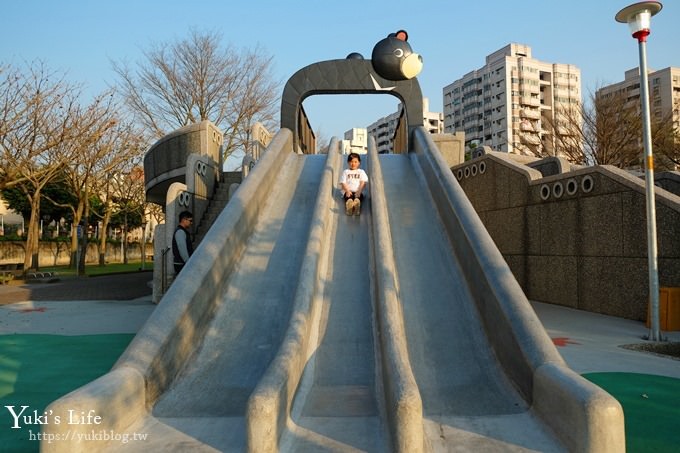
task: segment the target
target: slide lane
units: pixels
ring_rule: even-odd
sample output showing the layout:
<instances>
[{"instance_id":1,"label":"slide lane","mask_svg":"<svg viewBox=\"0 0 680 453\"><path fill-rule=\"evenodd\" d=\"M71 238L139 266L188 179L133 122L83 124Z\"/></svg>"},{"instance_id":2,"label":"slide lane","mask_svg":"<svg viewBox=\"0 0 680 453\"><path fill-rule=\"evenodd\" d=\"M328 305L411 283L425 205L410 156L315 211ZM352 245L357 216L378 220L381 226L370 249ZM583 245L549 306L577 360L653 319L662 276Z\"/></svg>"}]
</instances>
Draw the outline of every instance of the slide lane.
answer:
<instances>
[{"instance_id":1,"label":"slide lane","mask_svg":"<svg viewBox=\"0 0 680 453\"><path fill-rule=\"evenodd\" d=\"M384 282L394 281L392 295L379 303L387 315L379 318L389 334L381 352L391 360L400 378L401 388L410 397L401 399L399 415L396 419L398 451L619 451L625 448L623 409L615 399L568 368L557 351L496 246L439 152L430 134L421 126L411 132L411 151L405 155L379 155L369 146L370 161L375 161L373 188L379 188L381 193L374 193L374 216L387 217L388 228L376 228L377 244L386 265Z\"/></svg>"},{"instance_id":2,"label":"slide lane","mask_svg":"<svg viewBox=\"0 0 680 453\"><path fill-rule=\"evenodd\" d=\"M385 194L388 207L395 262L410 362L422 400L426 437L435 450L446 449L447 445L478 449L534 449L540 451L559 451L559 447L550 436L548 431L528 413L528 405L501 369L486 336L461 267L466 264L457 261L427 188L422 186L408 155L380 155Z\"/></svg>"},{"instance_id":3,"label":"slide lane","mask_svg":"<svg viewBox=\"0 0 680 453\"><path fill-rule=\"evenodd\" d=\"M267 201L259 220L233 273L227 277L226 288L220 298L216 312L195 358L186 365L171 387L161 396L139 430L150 432L149 439L157 439L146 444L145 448L160 448L166 451L176 451L180 448L195 448L199 451L241 451L245 449L245 414L248 399L278 351L289 321L300 268L303 259L321 174L326 156L306 156L289 153L279 176L279 183Z\"/></svg>"},{"instance_id":4,"label":"slide lane","mask_svg":"<svg viewBox=\"0 0 680 453\"><path fill-rule=\"evenodd\" d=\"M384 426L381 420L377 391L375 350L371 283L369 230L371 221L370 198L366 198L362 206L362 214L358 217L347 217L338 191L334 189L335 196L331 203L330 228L325 232L330 248L321 279L321 308L315 324L310 355L292 409L290 426L281 443L281 451L386 451Z\"/></svg>"}]
</instances>

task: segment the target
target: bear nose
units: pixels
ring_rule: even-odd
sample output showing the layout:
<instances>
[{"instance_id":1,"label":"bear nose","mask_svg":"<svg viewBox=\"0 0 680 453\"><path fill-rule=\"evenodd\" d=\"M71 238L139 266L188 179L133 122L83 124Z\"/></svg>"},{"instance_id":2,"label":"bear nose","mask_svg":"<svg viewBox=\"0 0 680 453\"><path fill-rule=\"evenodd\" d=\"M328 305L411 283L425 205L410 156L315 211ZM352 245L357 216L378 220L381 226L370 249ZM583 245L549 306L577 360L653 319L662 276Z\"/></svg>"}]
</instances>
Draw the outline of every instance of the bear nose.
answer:
<instances>
[{"instance_id":1,"label":"bear nose","mask_svg":"<svg viewBox=\"0 0 680 453\"><path fill-rule=\"evenodd\" d=\"M423 66L423 61L422 57L418 54L412 53L405 58L401 63L400 67L402 75L407 79L411 79L418 75L421 71Z\"/></svg>"}]
</instances>

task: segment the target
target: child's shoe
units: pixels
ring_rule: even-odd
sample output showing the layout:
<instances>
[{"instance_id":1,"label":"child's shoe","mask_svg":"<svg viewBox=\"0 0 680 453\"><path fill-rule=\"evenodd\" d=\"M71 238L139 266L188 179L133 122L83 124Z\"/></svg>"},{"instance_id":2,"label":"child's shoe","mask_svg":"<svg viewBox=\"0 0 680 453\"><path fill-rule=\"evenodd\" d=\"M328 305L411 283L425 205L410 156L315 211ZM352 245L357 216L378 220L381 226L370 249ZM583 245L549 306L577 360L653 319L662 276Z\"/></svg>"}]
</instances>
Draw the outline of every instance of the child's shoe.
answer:
<instances>
[{"instance_id":1,"label":"child's shoe","mask_svg":"<svg viewBox=\"0 0 680 453\"><path fill-rule=\"evenodd\" d=\"M354 200L348 198L345 204L346 208L346 215L351 216L353 213L354 204Z\"/></svg>"},{"instance_id":2,"label":"child's shoe","mask_svg":"<svg viewBox=\"0 0 680 453\"><path fill-rule=\"evenodd\" d=\"M360 215L360 210L361 202L358 198L354 200L353 209L353 214L356 216Z\"/></svg>"}]
</instances>

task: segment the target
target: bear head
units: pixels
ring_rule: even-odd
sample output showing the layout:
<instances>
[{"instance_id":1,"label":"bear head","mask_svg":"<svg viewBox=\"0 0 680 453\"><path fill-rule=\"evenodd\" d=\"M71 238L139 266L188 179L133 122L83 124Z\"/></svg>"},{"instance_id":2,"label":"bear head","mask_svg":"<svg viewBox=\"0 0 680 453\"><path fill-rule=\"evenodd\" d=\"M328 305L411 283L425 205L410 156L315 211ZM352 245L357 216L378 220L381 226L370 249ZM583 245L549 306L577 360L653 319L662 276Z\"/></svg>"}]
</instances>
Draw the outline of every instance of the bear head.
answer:
<instances>
[{"instance_id":1,"label":"bear head","mask_svg":"<svg viewBox=\"0 0 680 453\"><path fill-rule=\"evenodd\" d=\"M375 71L382 77L389 80L407 80L416 77L422 69L423 63L422 57L418 54L413 52L411 46L407 41L408 35L406 31L402 30L392 33L380 41L374 46L372 54L372 64Z\"/></svg>"}]
</instances>

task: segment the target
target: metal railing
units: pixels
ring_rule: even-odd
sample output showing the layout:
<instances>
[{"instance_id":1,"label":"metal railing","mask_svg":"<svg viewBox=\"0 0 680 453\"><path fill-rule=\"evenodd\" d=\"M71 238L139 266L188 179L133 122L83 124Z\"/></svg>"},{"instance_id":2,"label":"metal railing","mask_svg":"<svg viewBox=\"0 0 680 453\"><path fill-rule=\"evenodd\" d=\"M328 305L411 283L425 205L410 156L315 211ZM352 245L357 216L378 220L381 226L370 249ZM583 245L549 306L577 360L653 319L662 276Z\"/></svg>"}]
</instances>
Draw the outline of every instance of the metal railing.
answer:
<instances>
[{"instance_id":1,"label":"metal railing","mask_svg":"<svg viewBox=\"0 0 680 453\"><path fill-rule=\"evenodd\" d=\"M167 282L168 278L167 271L168 271L167 266L167 260L166 258L167 254L171 249L171 247L168 247L161 252L161 295L165 294L167 289Z\"/></svg>"}]
</instances>

